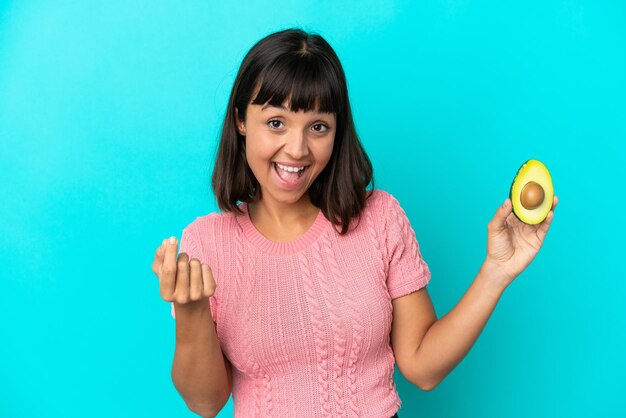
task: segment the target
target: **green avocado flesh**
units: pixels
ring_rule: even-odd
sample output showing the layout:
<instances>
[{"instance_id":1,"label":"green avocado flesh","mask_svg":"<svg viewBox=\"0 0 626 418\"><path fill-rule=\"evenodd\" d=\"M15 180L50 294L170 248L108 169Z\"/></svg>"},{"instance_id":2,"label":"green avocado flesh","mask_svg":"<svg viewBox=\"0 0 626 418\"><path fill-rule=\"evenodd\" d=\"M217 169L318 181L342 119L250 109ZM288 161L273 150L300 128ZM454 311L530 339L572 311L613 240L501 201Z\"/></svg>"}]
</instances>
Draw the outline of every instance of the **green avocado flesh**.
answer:
<instances>
[{"instance_id":1,"label":"green avocado flesh","mask_svg":"<svg viewBox=\"0 0 626 418\"><path fill-rule=\"evenodd\" d=\"M547 216L552 207L554 193L551 175L545 165L537 160L527 160L519 169L511 185L509 198L511 199L513 212L518 219L524 223L532 225L541 223Z\"/></svg>"}]
</instances>

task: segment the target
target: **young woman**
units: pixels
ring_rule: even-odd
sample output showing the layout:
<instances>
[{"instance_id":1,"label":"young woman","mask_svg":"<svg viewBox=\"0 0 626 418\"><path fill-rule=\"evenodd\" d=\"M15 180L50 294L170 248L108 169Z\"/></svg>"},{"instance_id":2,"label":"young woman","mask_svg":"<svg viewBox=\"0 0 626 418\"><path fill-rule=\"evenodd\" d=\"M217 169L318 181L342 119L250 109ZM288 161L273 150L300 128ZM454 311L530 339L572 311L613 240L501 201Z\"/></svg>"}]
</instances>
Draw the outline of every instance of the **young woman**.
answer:
<instances>
[{"instance_id":1,"label":"young woman","mask_svg":"<svg viewBox=\"0 0 626 418\"><path fill-rule=\"evenodd\" d=\"M176 319L176 348L172 371L172 381L190 409L203 416L215 416L233 394L235 417L396 417L401 404L393 379L394 363L408 380L425 391L432 390L459 363L477 339L504 289L531 262L542 244L553 215L537 226L522 225L512 214L508 198L489 223L487 256L477 277L458 305L443 318L438 319L426 289L431 275L404 210L391 194L373 187L373 168L358 138L353 123L344 72L335 52L323 38L294 28L269 35L254 45L245 57L236 78L228 104L211 184L221 212L198 217L182 231L179 255L176 239L164 240L156 252L153 268L159 279L162 299L172 302L172 314Z\"/></svg>"}]
</instances>

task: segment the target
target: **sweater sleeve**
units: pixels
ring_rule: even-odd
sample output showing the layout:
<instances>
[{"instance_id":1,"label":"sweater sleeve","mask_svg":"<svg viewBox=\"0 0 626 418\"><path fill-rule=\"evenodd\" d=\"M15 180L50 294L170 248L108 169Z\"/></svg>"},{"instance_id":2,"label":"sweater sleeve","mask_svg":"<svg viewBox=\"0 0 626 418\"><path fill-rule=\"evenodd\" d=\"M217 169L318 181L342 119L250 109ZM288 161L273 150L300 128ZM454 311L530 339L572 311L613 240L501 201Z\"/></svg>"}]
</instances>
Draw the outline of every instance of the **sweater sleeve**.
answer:
<instances>
[{"instance_id":1,"label":"sweater sleeve","mask_svg":"<svg viewBox=\"0 0 626 418\"><path fill-rule=\"evenodd\" d=\"M198 244L196 240L196 234L194 233L193 224L192 224L183 229L180 241L180 249L179 253L186 252L190 260L196 258L202 263L207 264ZM209 298L209 303L212 317L215 325L216 325L216 315L217 313L215 299L214 301L215 294ZM174 319L175 317L175 310L174 303L171 301L171 314Z\"/></svg>"},{"instance_id":2,"label":"sweater sleeve","mask_svg":"<svg viewBox=\"0 0 626 418\"><path fill-rule=\"evenodd\" d=\"M385 236L386 240L385 244L387 259L388 272L386 280L389 293L392 300L416 291L426 286L430 280L431 275L428 266L422 257L415 233L405 212L396 198L389 194L387 209L385 215L386 221Z\"/></svg>"}]
</instances>

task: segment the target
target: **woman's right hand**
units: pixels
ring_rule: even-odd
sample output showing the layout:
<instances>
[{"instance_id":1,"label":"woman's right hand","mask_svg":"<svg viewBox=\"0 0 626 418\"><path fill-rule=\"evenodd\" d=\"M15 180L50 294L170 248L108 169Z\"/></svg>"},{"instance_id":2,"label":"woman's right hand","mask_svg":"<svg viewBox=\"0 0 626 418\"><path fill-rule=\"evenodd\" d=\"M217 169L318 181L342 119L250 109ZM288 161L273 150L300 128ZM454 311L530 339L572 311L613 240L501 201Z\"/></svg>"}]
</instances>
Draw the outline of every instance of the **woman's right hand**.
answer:
<instances>
[{"instance_id":1,"label":"woman's right hand","mask_svg":"<svg viewBox=\"0 0 626 418\"><path fill-rule=\"evenodd\" d=\"M177 256L178 242L174 236L169 239L163 240L162 244L156 251L152 269L159 279L161 297L168 302L173 302L177 305L183 305L187 307L197 306L207 303L207 299L214 294L216 286L210 266L203 264L195 258L190 261L187 254L182 252Z\"/></svg>"}]
</instances>

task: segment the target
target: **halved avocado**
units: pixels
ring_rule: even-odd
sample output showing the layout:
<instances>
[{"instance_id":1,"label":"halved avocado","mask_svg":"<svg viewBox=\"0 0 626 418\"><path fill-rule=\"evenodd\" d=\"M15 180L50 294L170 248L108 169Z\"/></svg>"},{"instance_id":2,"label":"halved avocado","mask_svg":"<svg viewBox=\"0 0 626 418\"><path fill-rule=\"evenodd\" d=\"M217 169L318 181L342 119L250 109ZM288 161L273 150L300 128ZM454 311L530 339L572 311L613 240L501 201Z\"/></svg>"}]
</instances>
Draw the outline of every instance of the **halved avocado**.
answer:
<instances>
[{"instance_id":1,"label":"halved avocado","mask_svg":"<svg viewBox=\"0 0 626 418\"><path fill-rule=\"evenodd\" d=\"M514 179L511 185L509 198L511 199L513 212L518 219L524 223L532 225L541 223L547 216L552 207L554 193L551 175L545 165L540 161L531 159L526 161L518 170Z\"/></svg>"}]
</instances>

